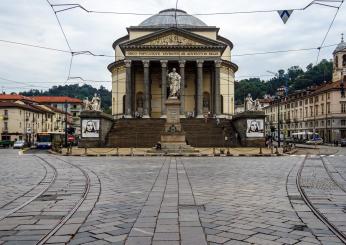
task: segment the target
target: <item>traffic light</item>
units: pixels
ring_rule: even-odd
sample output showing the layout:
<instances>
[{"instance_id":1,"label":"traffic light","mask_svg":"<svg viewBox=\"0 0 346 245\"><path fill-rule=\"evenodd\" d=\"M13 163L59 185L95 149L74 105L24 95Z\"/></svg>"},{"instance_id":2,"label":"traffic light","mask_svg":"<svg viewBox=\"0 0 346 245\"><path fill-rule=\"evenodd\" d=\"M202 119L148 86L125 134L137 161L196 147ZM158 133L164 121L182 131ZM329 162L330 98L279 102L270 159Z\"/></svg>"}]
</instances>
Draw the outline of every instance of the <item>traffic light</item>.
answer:
<instances>
[{"instance_id":1,"label":"traffic light","mask_svg":"<svg viewBox=\"0 0 346 245\"><path fill-rule=\"evenodd\" d=\"M71 127L70 127L68 128L67 129L67 133L71 135L75 133L75 128Z\"/></svg>"}]
</instances>

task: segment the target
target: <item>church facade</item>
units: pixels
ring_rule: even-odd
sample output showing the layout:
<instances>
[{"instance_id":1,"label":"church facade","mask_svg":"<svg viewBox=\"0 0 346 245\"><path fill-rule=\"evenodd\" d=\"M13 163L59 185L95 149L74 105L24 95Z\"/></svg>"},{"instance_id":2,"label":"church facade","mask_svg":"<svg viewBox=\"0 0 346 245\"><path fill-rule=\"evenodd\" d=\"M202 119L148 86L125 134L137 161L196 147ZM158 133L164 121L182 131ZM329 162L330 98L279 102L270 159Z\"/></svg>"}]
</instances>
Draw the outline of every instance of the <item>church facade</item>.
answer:
<instances>
[{"instance_id":1,"label":"church facade","mask_svg":"<svg viewBox=\"0 0 346 245\"><path fill-rule=\"evenodd\" d=\"M229 118L234 114L234 75L238 68L236 64L231 62L231 53L233 46L232 42L218 34L219 28L207 25L197 18L188 14L184 11L177 9L166 9L143 21L140 25L127 28L128 35L120 38L113 43L115 54L115 61L107 67L112 75L112 113L115 118L129 118L139 115L144 118L161 118L166 116L165 102L169 94L167 75L175 68L181 77L180 86L180 113L181 117L189 116L202 117L207 113L220 117Z\"/></svg>"}]
</instances>

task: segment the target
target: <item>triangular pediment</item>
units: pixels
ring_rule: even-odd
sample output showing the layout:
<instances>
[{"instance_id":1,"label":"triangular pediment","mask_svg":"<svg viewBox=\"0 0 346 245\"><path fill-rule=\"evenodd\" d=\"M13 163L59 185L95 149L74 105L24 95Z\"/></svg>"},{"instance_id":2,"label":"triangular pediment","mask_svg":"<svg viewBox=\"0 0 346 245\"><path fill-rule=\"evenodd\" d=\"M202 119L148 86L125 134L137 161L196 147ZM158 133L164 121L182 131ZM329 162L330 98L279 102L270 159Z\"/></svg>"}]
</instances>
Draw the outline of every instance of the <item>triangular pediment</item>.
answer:
<instances>
[{"instance_id":1,"label":"triangular pediment","mask_svg":"<svg viewBox=\"0 0 346 245\"><path fill-rule=\"evenodd\" d=\"M199 35L193 33L182 29L174 28L169 28L167 29L161 30L138 38L131 40L121 44L120 46L122 49L135 48L146 48L150 47L163 48L176 47L174 48L185 47L201 47L201 48L205 47L219 49L223 49L227 46L224 43Z\"/></svg>"}]
</instances>

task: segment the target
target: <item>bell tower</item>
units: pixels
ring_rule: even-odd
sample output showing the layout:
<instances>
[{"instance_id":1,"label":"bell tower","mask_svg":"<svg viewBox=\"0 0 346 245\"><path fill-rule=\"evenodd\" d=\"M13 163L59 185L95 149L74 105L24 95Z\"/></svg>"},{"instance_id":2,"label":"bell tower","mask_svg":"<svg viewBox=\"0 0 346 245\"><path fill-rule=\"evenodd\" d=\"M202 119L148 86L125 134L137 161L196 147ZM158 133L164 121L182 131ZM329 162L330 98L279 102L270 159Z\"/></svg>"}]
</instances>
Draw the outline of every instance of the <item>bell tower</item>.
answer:
<instances>
[{"instance_id":1,"label":"bell tower","mask_svg":"<svg viewBox=\"0 0 346 245\"><path fill-rule=\"evenodd\" d=\"M333 82L343 80L343 76L346 76L346 44L344 41L344 34L341 34L341 41L336 48L333 53L334 58L333 67Z\"/></svg>"}]
</instances>

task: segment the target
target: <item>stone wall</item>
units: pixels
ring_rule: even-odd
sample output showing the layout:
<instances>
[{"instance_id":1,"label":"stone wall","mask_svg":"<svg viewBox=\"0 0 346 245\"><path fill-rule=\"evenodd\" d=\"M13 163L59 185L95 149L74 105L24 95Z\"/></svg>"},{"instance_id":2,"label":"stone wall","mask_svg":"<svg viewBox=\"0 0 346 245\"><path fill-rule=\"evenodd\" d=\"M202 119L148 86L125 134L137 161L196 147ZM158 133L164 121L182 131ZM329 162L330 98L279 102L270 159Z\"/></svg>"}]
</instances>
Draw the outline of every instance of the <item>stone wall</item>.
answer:
<instances>
[{"instance_id":1,"label":"stone wall","mask_svg":"<svg viewBox=\"0 0 346 245\"><path fill-rule=\"evenodd\" d=\"M99 137L89 137L87 138L83 137L83 132L81 134L81 138L79 143L79 147L101 147L105 146L106 142L106 137L113 125L113 121L114 121L112 116L99 111L83 111L80 116L81 120L81 128L83 131L82 127L82 121L86 119L87 120L100 120L99 133Z\"/></svg>"}]
</instances>

